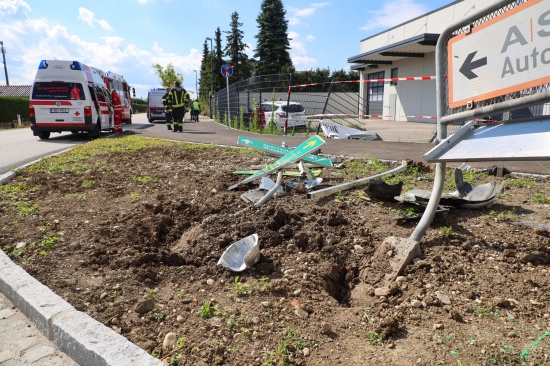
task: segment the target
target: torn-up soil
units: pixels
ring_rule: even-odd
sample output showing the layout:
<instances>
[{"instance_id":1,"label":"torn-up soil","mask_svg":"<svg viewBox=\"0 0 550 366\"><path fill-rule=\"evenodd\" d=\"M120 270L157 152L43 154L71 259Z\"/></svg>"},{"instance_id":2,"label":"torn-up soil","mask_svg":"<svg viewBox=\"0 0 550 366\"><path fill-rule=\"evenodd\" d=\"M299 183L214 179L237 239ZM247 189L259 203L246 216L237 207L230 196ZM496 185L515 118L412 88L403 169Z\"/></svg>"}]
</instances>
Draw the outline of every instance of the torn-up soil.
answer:
<instances>
[{"instance_id":1,"label":"torn-up soil","mask_svg":"<svg viewBox=\"0 0 550 366\"><path fill-rule=\"evenodd\" d=\"M417 222L401 220L408 206L370 198L363 186L329 197L308 199L302 186L257 208L239 196L258 185L258 180L233 191L226 189L244 178L231 173L255 164L268 164L272 159L234 149L176 144L98 154L67 169L56 169L55 159L48 158L0 189L0 246L34 276L73 305L160 358L175 365L433 365L550 364L549 287L550 241L547 226L550 222L550 181L507 177L505 189L493 206L476 210L455 208L437 216L420 243L422 253L387 289L379 289L377 281L385 275L372 259L386 237L408 238ZM231 243L257 232L262 253L258 264L238 274L216 264L222 253ZM347 168L322 169L323 187L365 177L350 170L368 166L369 160L346 161ZM431 188L431 183L413 178L402 189ZM415 163L417 177L434 178L430 167ZM162 348L167 333L175 333L176 347ZM481 175L476 185L497 179L493 176ZM122 138L103 143L130 144ZM536 223L516 226L513 221ZM398 166L387 163L386 170Z\"/></svg>"}]
</instances>

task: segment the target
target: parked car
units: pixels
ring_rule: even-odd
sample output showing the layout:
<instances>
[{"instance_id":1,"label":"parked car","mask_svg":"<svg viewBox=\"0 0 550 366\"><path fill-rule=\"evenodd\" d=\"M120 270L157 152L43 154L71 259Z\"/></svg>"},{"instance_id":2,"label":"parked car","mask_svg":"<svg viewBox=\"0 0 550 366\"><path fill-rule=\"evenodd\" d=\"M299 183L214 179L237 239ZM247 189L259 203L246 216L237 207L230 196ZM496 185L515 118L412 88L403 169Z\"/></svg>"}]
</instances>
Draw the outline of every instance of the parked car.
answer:
<instances>
[{"instance_id":1,"label":"parked car","mask_svg":"<svg viewBox=\"0 0 550 366\"><path fill-rule=\"evenodd\" d=\"M269 124L272 117L278 128L283 128L286 116L288 111L288 117L287 128L296 127L304 127L307 125L307 121L304 106L297 102L276 101L272 102L265 102L260 105L260 109L263 113L266 123Z\"/></svg>"}]
</instances>

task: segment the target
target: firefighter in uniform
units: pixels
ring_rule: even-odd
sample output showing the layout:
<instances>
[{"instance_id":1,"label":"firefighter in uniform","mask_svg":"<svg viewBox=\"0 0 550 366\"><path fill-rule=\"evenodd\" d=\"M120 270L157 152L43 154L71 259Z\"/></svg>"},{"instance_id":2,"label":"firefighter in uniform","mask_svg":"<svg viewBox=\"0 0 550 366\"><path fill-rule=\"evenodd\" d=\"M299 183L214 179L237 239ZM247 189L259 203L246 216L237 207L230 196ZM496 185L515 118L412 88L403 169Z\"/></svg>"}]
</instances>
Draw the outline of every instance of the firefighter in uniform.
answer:
<instances>
[{"instance_id":1,"label":"firefighter in uniform","mask_svg":"<svg viewBox=\"0 0 550 366\"><path fill-rule=\"evenodd\" d=\"M196 123L197 122L199 121L200 105L198 101L199 100L195 100L192 104L193 113L193 119Z\"/></svg>"},{"instance_id":2,"label":"firefighter in uniform","mask_svg":"<svg viewBox=\"0 0 550 366\"><path fill-rule=\"evenodd\" d=\"M166 88L166 93L163 95L162 100L164 107L166 119L166 125L168 130L172 130L172 107L173 103L172 99L171 88L167 87L169 88Z\"/></svg>"},{"instance_id":3,"label":"firefighter in uniform","mask_svg":"<svg viewBox=\"0 0 550 366\"><path fill-rule=\"evenodd\" d=\"M183 124L184 116L186 111L185 106L189 105L189 96L185 89L181 87L180 81L175 81L174 86L171 90L172 99L173 107L172 115L174 119L174 132L183 132Z\"/></svg>"}]
</instances>

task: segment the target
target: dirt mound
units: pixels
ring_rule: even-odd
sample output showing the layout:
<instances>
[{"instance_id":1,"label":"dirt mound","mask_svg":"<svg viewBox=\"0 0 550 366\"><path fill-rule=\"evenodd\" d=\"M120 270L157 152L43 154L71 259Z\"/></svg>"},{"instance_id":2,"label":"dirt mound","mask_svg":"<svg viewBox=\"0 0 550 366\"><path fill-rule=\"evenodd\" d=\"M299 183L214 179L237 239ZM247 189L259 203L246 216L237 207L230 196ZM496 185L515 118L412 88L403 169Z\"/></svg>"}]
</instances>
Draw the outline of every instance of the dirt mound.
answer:
<instances>
[{"instance_id":1,"label":"dirt mound","mask_svg":"<svg viewBox=\"0 0 550 366\"><path fill-rule=\"evenodd\" d=\"M73 165L63 156L43 161L0 190L0 243L4 251L38 279L75 306L120 333L144 349L174 365L413 365L550 364L549 289L550 239L545 227L550 221L549 182L506 177L508 184L494 206L477 210L454 208L437 216L421 242L422 254L384 289L377 288L377 279L384 277L384 269L372 265L372 258L389 252L378 250L386 237L408 238L416 221L400 220L408 211L404 205L368 197L363 187L325 198L309 199L298 189L272 199L258 208L242 200L240 194L257 187L257 181L230 192L227 188L243 178L231 172L270 161L256 154L242 154L241 150L173 145L96 155ZM238 274L216 264L223 251L232 243L257 232L262 253L256 265ZM352 169L370 164L367 160L355 160L342 169L323 169L324 186L351 180ZM433 178L431 167L416 162L410 173ZM430 183L414 178L402 187L431 189ZM511 225L515 221L535 222L540 226ZM481 177L477 184L496 179L492 176Z\"/></svg>"}]
</instances>

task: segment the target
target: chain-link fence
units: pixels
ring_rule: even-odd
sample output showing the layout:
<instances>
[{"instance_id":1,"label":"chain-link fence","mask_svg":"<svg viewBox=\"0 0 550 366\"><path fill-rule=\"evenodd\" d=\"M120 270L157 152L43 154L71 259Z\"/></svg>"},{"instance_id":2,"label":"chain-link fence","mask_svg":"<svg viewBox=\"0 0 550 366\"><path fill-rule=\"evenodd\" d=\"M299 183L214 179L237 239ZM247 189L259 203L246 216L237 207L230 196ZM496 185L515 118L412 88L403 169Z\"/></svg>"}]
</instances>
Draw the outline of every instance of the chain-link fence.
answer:
<instances>
[{"instance_id":1,"label":"chain-link fence","mask_svg":"<svg viewBox=\"0 0 550 366\"><path fill-rule=\"evenodd\" d=\"M216 93L212 99L214 116L219 122L249 129L256 123L261 128L263 123L269 125L270 121L262 120L262 104L299 104L303 106L303 118L308 121L306 126L299 125L311 131L317 130L319 122L324 118L338 118L340 122L363 129L362 116L357 114L361 104L359 94L359 81L341 81L333 82L328 79L306 80L298 74L283 74L258 76L232 84ZM289 119L288 113L284 116L273 116L275 117ZM281 130L277 124L279 132Z\"/></svg>"}]
</instances>

